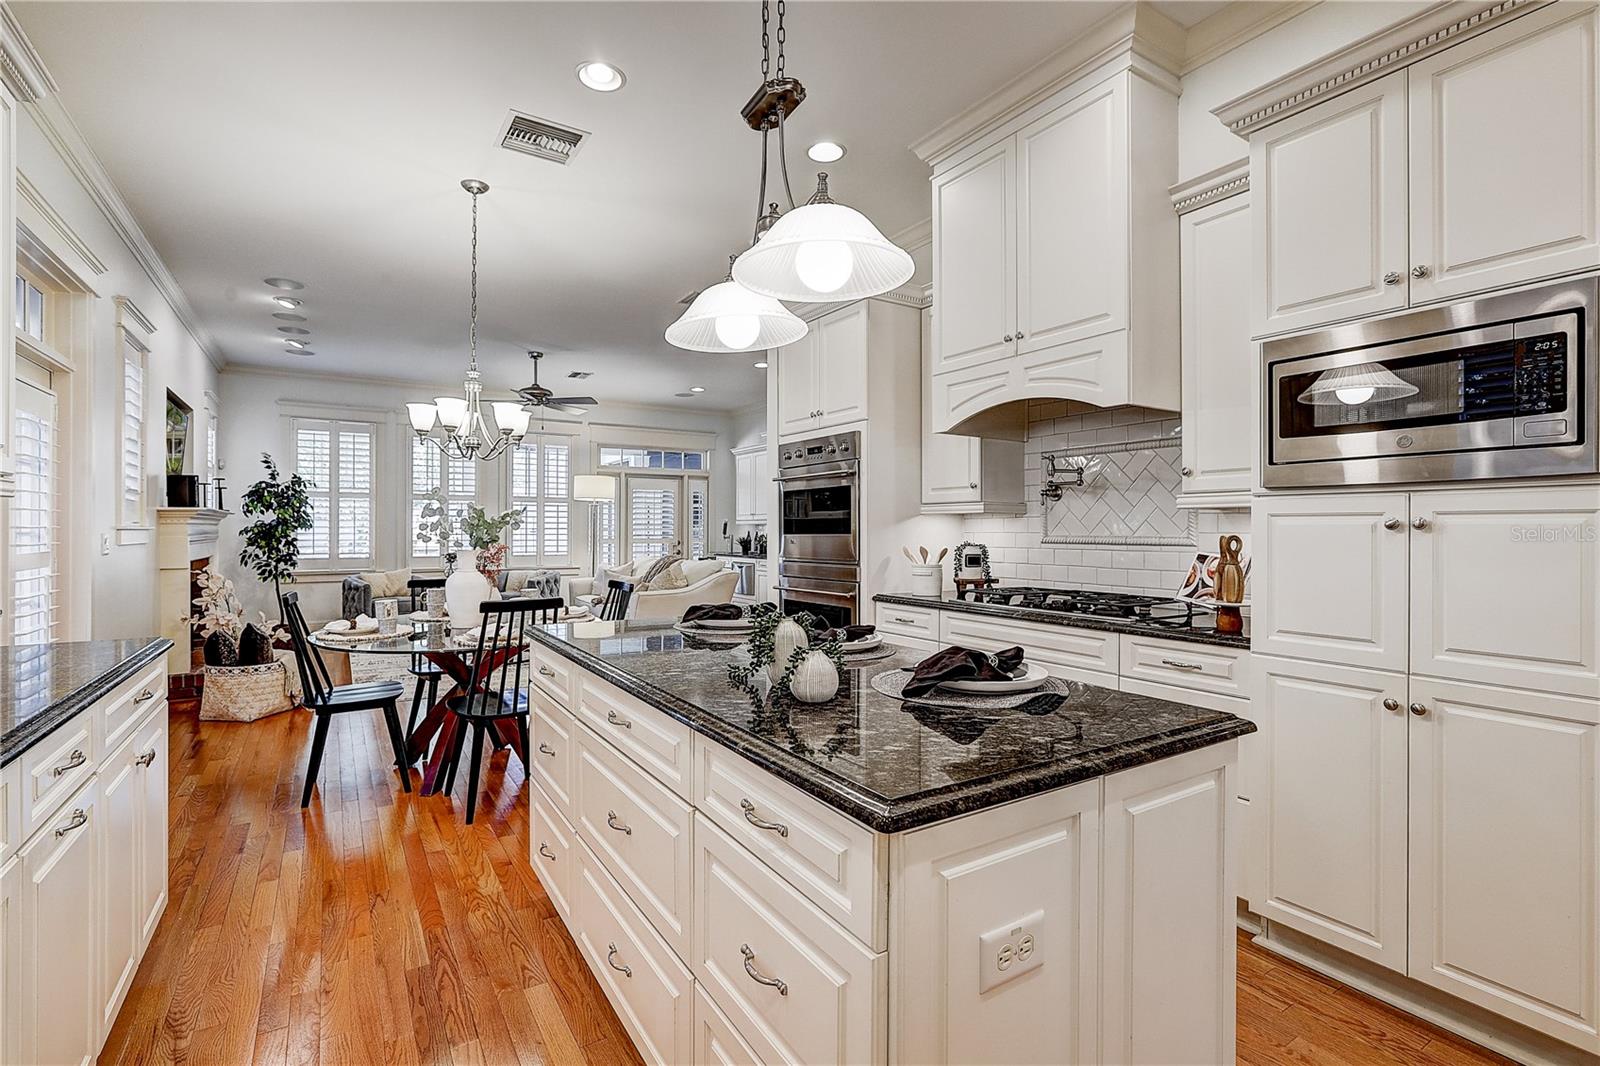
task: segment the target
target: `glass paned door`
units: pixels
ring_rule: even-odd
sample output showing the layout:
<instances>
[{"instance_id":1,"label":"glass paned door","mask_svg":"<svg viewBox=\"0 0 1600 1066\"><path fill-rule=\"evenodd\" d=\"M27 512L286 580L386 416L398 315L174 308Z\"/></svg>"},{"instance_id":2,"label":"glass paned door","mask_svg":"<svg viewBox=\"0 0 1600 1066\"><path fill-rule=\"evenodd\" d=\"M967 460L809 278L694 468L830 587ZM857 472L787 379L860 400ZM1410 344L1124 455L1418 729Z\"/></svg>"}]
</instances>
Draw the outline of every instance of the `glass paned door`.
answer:
<instances>
[{"instance_id":1,"label":"glass paned door","mask_svg":"<svg viewBox=\"0 0 1600 1066\"><path fill-rule=\"evenodd\" d=\"M628 503L627 526L630 559L662 556L676 550L682 541L682 524L679 512L684 483L677 477L629 476L624 480Z\"/></svg>"}]
</instances>

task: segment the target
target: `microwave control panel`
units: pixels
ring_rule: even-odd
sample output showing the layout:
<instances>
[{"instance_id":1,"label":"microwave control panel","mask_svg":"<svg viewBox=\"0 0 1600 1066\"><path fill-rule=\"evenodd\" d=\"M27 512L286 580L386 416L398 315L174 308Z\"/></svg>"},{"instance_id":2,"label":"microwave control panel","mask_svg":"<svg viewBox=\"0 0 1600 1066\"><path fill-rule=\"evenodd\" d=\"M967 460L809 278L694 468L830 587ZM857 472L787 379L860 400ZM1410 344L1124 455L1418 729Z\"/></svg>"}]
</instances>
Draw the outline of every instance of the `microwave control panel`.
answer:
<instances>
[{"instance_id":1,"label":"microwave control panel","mask_svg":"<svg viewBox=\"0 0 1600 1066\"><path fill-rule=\"evenodd\" d=\"M1565 334L1557 333L1529 338L1520 342L1516 360L1516 415L1535 415L1565 411L1567 397L1567 339Z\"/></svg>"}]
</instances>

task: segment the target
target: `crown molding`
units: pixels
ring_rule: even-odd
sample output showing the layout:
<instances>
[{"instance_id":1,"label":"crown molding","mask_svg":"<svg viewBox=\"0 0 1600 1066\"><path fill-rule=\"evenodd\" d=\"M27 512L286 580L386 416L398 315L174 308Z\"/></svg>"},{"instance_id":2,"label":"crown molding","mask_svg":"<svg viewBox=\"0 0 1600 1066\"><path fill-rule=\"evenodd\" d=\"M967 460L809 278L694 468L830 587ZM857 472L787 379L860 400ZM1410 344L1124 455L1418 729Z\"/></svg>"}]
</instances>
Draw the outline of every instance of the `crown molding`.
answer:
<instances>
[{"instance_id":1,"label":"crown molding","mask_svg":"<svg viewBox=\"0 0 1600 1066\"><path fill-rule=\"evenodd\" d=\"M899 288L861 299L868 301L879 301L901 306L919 309L928 305L928 300L924 295L923 287L912 283L907 283ZM785 303L792 312L808 324L832 312L861 301L853 301L822 303Z\"/></svg>"},{"instance_id":2,"label":"crown molding","mask_svg":"<svg viewBox=\"0 0 1600 1066\"><path fill-rule=\"evenodd\" d=\"M934 164L989 127L1009 121L1114 58L1125 56L1134 70L1176 93L1185 58L1186 32L1180 25L1145 3L1129 3L1074 38L1072 42L911 144L910 149L923 161Z\"/></svg>"},{"instance_id":3,"label":"crown molding","mask_svg":"<svg viewBox=\"0 0 1600 1066\"><path fill-rule=\"evenodd\" d=\"M1243 0L1233 3L1189 28L1182 71L1185 75L1281 25L1289 20L1319 5L1320 0Z\"/></svg>"},{"instance_id":4,"label":"crown molding","mask_svg":"<svg viewBox=\"0 0 1600 1066\"><path fill-rule=\"evenodd\" d=\"M8 6L0 2L0 80L19 102L36 102L59 91L57 84Z\"/></svg>"},{"instance_id":5,"label":"crown molding","mask_svg":"<svg viewBox=\"0 0 1600 1066\"><path fill-rule=\"evenodd\" d=\"M933 232L931 216L923 220L906 227L889 238L892 243L909 253L924 247L931 245Z\"/></svg>"},{"instance_id":6,"label":"crown molding","mask_svg":"<svg viewBox=\"0 0 1600 1066\"><path fill-rule=\"evenodd\" d=\"M104 275L108 269L106 265L63 217L52 207L39 189L20 168L16 172L17 191L22 200L34 210L72 252L78 256L95 275Z\"/></svg>"},{"instance_id":7,"label":"crown molding","mask_svg":"<svg viewBox=\"0 0 1600 1066\"><path fill-rule=\"evenodd\" d=\"M130 297L119 295L114 298L118 309L120 323L125 323L130 321L141 329L146 336L151 336L157 331L155 326L148 317L134 302Z\"/></svg>"},{"instance_id":8,"label":"crown molding","mask_svg":"<svg viewBox=\"0 0 1600 1066\"><path fill-rule=\"evenodd\" d=\"M1249 187L1249 162L1247 158L1241 158L1186 181L1170 186L1169 191L1175 212L1181 215L1213 202L1247 191Z\"/></svg>"},{"instance_id":9,"label":"crown molding","mask_svg":"<svg viewBox=\"0 0 1600 1066\"><path fill-rule=\"evenodd\" d=\"M28 107L40 130L73 175L94 201L188 332L216 370L220 371L226 364L211 333L200 321L182 288L148 239L107 172L57 97L52 96L30 103Z\"/></svg>"},{"instance_id":10,"label":"crown molding","mask_svg":"<svg viewBox=\"0 0 1600 1066\"><path fill-rule=\"evenodd\" d=\"M1508 20L1547 5L1554 0L1499 0L1491 4L1458 0L1431 5L1427 10L1361 39L1213 109L1212 113L1237 135L1247 136L1254 130L1308 108L1324 98L1364 84L1440 50L1470 38Z\"/></svg>"}]
</instances>

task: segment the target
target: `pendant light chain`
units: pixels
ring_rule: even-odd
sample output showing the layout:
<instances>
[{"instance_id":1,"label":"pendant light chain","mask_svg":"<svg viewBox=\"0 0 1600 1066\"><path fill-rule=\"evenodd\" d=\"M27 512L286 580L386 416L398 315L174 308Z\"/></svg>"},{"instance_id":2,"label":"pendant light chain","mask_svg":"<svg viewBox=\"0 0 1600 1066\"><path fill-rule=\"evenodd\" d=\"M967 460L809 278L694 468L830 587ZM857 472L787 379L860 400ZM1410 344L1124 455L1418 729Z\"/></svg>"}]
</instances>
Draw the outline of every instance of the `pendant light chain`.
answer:
<instances>
[{"instance_id":1,"label":"pendant light chain","mask_svg":"<svg viewBox=\"0 0 1600 1066\"><path fill-rule=\"evenodd\" d=\"M476 352L476 330L478 305L477 294L478 275L477 270L478 248L478 192L472 192L472 199L470 292L469 356L470 369L477 371Z\"/></svg>"},{"instance_id":2,"label":"pendant light chain","mask_svg":"<svg viewBox=\"0 0 1600 1066\"><path fill-rule=\"evenodd\" d=\"M777 5L778 25L777 32L778 52L777 56L776 77L780 80L785 77L785 54L786 28L785 24L786 0L778 0Z\"/></svg>"}]
</instances>

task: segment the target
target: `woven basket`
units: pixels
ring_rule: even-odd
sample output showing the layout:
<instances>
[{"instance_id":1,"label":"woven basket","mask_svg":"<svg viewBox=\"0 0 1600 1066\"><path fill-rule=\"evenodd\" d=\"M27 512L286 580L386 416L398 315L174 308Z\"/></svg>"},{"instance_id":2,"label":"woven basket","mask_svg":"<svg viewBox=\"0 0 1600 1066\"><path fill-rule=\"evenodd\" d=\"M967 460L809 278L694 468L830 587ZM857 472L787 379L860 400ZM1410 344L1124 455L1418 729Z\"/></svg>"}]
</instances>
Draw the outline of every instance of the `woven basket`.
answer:
<instances>
[{"instance_id":1,"label":"woven basket","mask_svg":"<svg viewBox=\"0 0 1600 1066\"><path fill-rule=\"evenodd\" d=\"M299 687L293 666L280 658L272 663L253 666L222 667L209 665L205 667L205 678L199 715L202 720L248 722L294 708L300 701Z\"/></svg>"}]
</instances>

